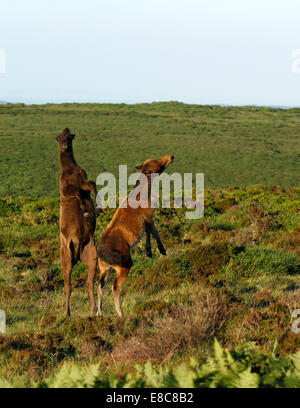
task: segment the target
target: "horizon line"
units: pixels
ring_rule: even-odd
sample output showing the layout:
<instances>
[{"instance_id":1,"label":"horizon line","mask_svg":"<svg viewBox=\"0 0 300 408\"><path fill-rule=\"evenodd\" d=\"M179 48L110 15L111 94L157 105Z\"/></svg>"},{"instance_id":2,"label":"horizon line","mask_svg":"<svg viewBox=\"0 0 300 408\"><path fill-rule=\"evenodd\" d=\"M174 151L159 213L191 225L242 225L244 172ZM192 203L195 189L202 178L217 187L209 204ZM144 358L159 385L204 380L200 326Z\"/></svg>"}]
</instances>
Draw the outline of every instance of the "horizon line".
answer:
<instances>
[{"instance_id":1,"label":"horizon line","mask_svg":"<svg viewBox=\"0 0 300 408\"><path fill-rule=\"evenodd\" d=\"M74 104L79 104L77 105L86 104L111 105L140 105L145 104L168 103L176 103L186 105L209 106L232 107L262 107L281 109L296 109L300 108L300 105L296 106L290 105L252 104L243 104L217 103L197 103L185 102L174 100L166 100L147 102L126 102L122 101L114 102L98 102L90 102L84 101L86 102L72 101L74 102L66 101L30 102L31 103L20 101L16 102L12 102L4 100L0 100L0 105L14 105L23 104L27 106L37 105L41 106L44 105L51 105Z\"/></svg>"}]
</instances>

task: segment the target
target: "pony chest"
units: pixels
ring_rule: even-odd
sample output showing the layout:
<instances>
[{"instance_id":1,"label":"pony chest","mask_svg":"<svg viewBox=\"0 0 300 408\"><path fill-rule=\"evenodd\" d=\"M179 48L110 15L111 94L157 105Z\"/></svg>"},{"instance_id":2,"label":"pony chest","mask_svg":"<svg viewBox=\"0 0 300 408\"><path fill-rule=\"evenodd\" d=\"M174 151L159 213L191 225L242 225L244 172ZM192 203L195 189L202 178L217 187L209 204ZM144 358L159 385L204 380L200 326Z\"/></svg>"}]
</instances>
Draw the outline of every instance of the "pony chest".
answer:
<instances>
[{"instance_id":1,"label":"pony chest","mask_svg":"<svg viewBox=\"0 0 300 408\"><path fill-rule=\"evenodd\" d=\"M137 235L133 236L132 237L130 247L130 249L134 248L135 246L139 244L143 237L145 232L145 225L143 222L143 225L141 229Z\"/></svg>"}]
</instances>

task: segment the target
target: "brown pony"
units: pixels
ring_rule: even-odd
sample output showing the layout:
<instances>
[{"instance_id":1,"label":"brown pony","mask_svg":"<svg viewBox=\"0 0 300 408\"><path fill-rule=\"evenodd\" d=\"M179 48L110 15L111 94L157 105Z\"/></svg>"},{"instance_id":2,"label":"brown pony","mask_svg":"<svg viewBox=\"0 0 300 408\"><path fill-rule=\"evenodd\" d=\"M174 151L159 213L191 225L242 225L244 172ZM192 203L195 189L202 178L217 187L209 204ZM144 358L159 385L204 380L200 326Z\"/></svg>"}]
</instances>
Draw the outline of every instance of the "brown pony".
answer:
<instances>
[{"instance_id":1,"label":"brown pony","mask_svg":"<svg viewBox=\"0 0 300 408\"><path fill-rule=\"evenodd\" d=\"M94 240L94 235L96 223L96 217L95 208L90 195L91 190L96 200L97 191L95 183L87 179L87 174L75 161L73 154L72 142L75 136L67 127L56 139L59 144L60 163L62 172L60 179L60 255L64 279L64 290L66 298L66 315L70 316L71 273L74 266L79 260L88 267L88 274L86 282L89 299L92 312L96 314L96 308L93 290L94 288L94 281L97 268L97 252Z\"/></svg>"},{"instance_id":2,"label":"brown pony","mask_svg":"<svg viewBox=\"0 0 300 408\"><path fill-rule=\"evenodd\" d=\"M117 314L121 317L122 313L119 300L121 288L133 264L131 258L130 251L142 238L145 231L147 236L146 243L146 252L148 256L152 257L151 242L151 233L156 240L160 254L167 255L160 238L159 233L154 224L153 218L154 214L154 210L151 206L151 188L152 174L156 173L161 174L174 159L174 155L167 155L159 159L148 159L143 164L136 166L145 177L141 178L144 182L138 180L136 187L141 182L141 193L136 196L142 196L143 190L146 190L146 204L137 208L132 208L129 204L128 199L130 195L125 199L128 207L124 208L124 203L118 208L106 230L103 232L98 250L98 261L100 272L100 282L98 288L98 315L102 316L102 302L105 284L107 279L107 273L111 268L115 270L117 275L113 285L113 293L115 304Z\"/></svg>"}]
</instances>

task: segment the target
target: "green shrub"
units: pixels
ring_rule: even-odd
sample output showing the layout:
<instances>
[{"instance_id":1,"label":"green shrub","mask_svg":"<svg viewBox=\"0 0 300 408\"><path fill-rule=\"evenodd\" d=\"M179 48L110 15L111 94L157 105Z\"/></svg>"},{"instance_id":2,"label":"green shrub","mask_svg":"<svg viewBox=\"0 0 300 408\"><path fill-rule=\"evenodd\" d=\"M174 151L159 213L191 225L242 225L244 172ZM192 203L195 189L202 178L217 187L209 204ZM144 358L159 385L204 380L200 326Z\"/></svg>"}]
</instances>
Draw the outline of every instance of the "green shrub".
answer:
<instances>
[{"instance_id":1,"label":"green shrub","mask_svg":"<svg viewBox=\"0 0 300 408\"><path fill-rule=\"evenodd\" d=\"M237 275L241 277L249 277L261 274L268 274L291 275L300 273L300 259L295 255L285 251L268 249L251 247L247 247L245 251L239 253L236 257L231 260L229 267L231 270L235 270Z\"/></svg>"},{"instance_id":2,"label":"green shrub","mask_svg":"<svg viewBox=\"0 0 300 408\"><path fill-rule=\"evenodd\" d=\"M212 274L217 273L220 268L228 263L230 259L230 247L225 243L215 243L217 244L203 245L198 245L186 251L184 256L190 265L191 273L194 278L202 276L207 276Z\"/></svg>"}]
</instances>

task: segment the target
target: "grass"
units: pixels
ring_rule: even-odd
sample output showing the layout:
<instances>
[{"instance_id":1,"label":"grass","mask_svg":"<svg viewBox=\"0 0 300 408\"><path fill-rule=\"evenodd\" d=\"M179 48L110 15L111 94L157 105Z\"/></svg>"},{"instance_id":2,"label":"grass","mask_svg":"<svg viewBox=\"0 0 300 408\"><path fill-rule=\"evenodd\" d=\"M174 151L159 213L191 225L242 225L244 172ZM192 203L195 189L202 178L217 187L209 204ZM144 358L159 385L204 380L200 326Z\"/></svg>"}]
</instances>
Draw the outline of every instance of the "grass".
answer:
<instances>
[{"instance_id":1,"label":"grass","mask_svg":"<svg viewBox=\"0 0 300 408\"><path fill-rule=\"evenodd\" d=\"M0 336L0 385L5 386L195 386L223 387L244 386L274 387L299 386L299 356L300 336L291 330L291 312L299 307L300 283L300 189L256 186L243 188L209 189L205 190L206 212L201 220L185 221L184 209L157 209L156 221L167 251L167 257L161 257L154 243L153 260L144 255L144 242L133 251L134 264L124 288L122 299L125 316L122 320L116 317L111 292L107 289L104 299L104 316L101 320L90 316L85 285L86 270L81 264L76 267L72 275L71 320L65 320L63 286L59 255L58 225L59 203L58 198L0 198L0 308L7 312L7 333ZM108 209L97 218L96 242L115 211Z\"/></svg>"},{"instance_id":2,"label":"grass","mask_svg":"<svg viewBox=\"0 0 300 408\"><path fill-rule=\"evenodd\" d=\"M168 153L174 153L176 159L172 167L172 172L205 172L205 185L211 188L240 187L254 184L275 185L286 187L296 186L300 183L299 172L295 171L300 166L300 144L298 133L300 122L300 110L295 108L285 110L272 108L187 105L179 102L128 105L124 104L54 104L26 106L22 104L0 106L0 140L1 144L0 159L0 175L1 179L0 196L57 197L59 190L59 174L58 147L55 138L67 125L77 134L74 144L75 156L81 166L87 170L90 178L96 180L97 175L102 172L110 172L118 176L118 165L127 163L129 173L135 169L135 165L150 157L159 157Z\"/></svg>"},{"instance_id":3,"label":"grass","mask_svg":"<svg viewBox=\"0 0 300 408\"><path fill-rule=\"evenodd\" d=\"M299 334L292 332L291 312L299 307L300 285L300 181L299 177L300 145L298 138L300 109L203 106L170 102L132 105L118 104L0 105L1 176L0 195L0 308L7 313L7 333L0 336L0 386L53 387L57 386L172 387L300 387ZM134 265L124 286L122 300L125 316L122 320L116 317L111 291L107 289L104 299L104 316L101 320L90 316L85 285L86 269L79 263L72 272L71 320L65 320L63 282L59 256L59 166L56 136L67 125L77 134L74 144L75 157L93 181L101 171L118 174L118 164L128 164L128 172L134 171L135 165L150 157L157 157L170 153L176 154L171 172L205 172L205 216L199 220L185 220L184 209L156 209L156 222L168 255L162 258L153 242L153 259L146 258L143 241L133 252ZM112 217L114 210L106 209L97 219L96 242Z\"/></svg>"}]
</instances>

